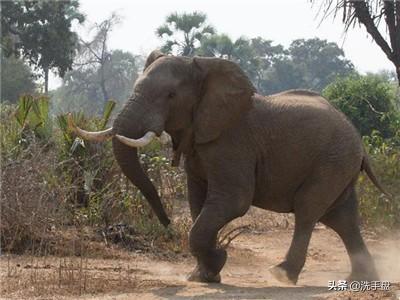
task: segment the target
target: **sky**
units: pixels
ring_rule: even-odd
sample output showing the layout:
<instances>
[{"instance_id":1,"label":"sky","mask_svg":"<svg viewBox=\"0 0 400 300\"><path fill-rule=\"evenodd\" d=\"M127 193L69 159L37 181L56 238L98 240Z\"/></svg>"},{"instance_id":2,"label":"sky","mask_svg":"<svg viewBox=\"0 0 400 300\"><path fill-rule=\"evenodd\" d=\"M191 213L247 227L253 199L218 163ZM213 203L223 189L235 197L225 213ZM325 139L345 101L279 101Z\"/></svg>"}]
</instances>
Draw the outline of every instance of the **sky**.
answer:
<instances>
[{"instance_id":1,"label":"sky","mask_svg":"<svg viewBox=\"0 0 400 300\"><path fill-rule=\"evenodd\" d=\"M164 23L166 16L173 12L187 12L200 11L206 14L208 18L208 22L216 28L218 33L226 33L233 39L243 36L251 38L259 36L265 39L274 41L275 44L281 44L287 47L295 39L316 37L337 43L344 51L347 58L351 60L360 73L375 72L385 69L394 70L393 66L380 49L367 34L365 28L357 26L344 35L343 27L340 14L335 20L332 15L321 23L321 15L318 15L319 7L325 0L316 0L314 5L307 0L149 0L80 0L80 11L86 15L87 20L85 26L77 26L76 30L83 36L88 35L88 29L96 22L100 22L115 12L122 17L121 23L114 28L108 44L110 49L121 49L137 54L146 55L161 45L163 41L155 35L156 28ZM54 88L60 85L61 80L52 76L50 83L50 88Z\"/></svg>"}]
</instances>

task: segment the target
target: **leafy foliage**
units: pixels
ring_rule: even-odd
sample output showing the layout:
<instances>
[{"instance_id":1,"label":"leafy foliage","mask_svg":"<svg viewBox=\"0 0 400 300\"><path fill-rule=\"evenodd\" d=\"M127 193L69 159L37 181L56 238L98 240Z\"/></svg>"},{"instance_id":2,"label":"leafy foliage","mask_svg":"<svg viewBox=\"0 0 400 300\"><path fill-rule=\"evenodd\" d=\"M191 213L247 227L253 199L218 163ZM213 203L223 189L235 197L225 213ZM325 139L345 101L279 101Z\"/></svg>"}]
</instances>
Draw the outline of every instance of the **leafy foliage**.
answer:
<instances>
[{"instance_id":1,"label":"leafy foliage","mask_svg":"<svg viewBox=\"0 0 400 300\"><path fill-rule=\"evenodd\" d=\"M355 75L345 78L339 79L329 85L324 89L323 94L330 102L347 115L347 116L357 128L362 136L371 135L373 131L377 130L382 136L386 138L394 136L400 129L400 112L394 108L396 104L399 100L396 96L394 87L387 81L377 76L371 75L365 76Z\"/></svg>"},{"instance_id":2,"label":"leafy foliage","mask_svg":"<svg viewBox=\"0 0 400 300\"><path fill-rule=\"evenodd\" d=\"M206 22L207 17L204 13L198 12L191 13L185 13L181 14L175 13L168 15L164 24L157 28L156 33L160 38L165 38L165 42L161 50L166 53L172 53L175 49L179 55L188 56L193 56L197 49L202 38L208 35L214 34L215 30L211 25L207 25Z\"/></svg>"},{"instance_id":3,"label":"leafy foliage","mask_svg":"<svg viewBox=\"0 0 400 300\"><path fill-rule=\"evenodd\" d=\"M337 77L349 75L354 72L354 68L350 61L345 58L344 53L337 45L337 44L316 38L306 40L302 39L294 40L287 50L281 45L273 45L272 41L264 39L260 37L249 39L242 37L233 42L226 34L219 35L215 34L201 39L201 46L197 51L198 55L226 58L237 62L246 73L260 92L264 94L269 94L289 89L300 88L309 89L320 91Z\"/></svg>"},{"instance_id":4,"label":"leafy foliage","mask_svg":"<svg viewBox=\"0 0 400 300\"><path fill-rule=\"evenodd\" d=\"M336 43L330 42L316 38L311 39L299 39L293 41L287 51L287 56L284 56L274 64L269 72L265 81L266 85L264 89L269 91L269 93L276 92L288 89L299 88L311 89L316 91L320 91L337 77L349 75L354 72L354 68L351 62L345 58L343 50L338 47Z\"/></svg>"},{"instance_id":5,"label":"leafy foliage","mask_svg":"<svg viewBox=\"0 0 400 300\"><path fill-rule=\"evenodd\" d=\"M400 85L400 15L399 0L324 0L321 6L323 8L323 18L326 18L333 13L335 17L338 12L342 11L342 20L345 26L345 31L346 31L357 23L363 24L367 32L381 49L390 61L394 64L397 75L398 85ZM389 38L385 39L385 35L380 30L379 25L382 19L385 21L386 34ZM316 0L311 1L317 2Z\"/></svg>"},{"instance_id":6,"label":"leafy foliage","mask_svg":"<svg viewBox=\"0 0 400 300\"><path fill-rule=\"evenodd\" d=\"M67 0L65 1L5 1L1 2L2 14L2 47L8 55L15 54L21 54L29 63L37 68L42 70L45 80L45 91L47 94L48 86L48 74L50 70L55 69L62 78L66 71L71 68L75 52L78 45L78 41L76 33L71 30L72 21L76 20L80 23L84 21L84 16L78 10L79 4L77 0Z\"/></svg>"},{"instance_id":7,"label":"leafy foliage","mask_svg":"<svg viewBox=\"0 0 400 300\"><path fill-rule=\"evenodd\" d=\"M36 141L45 144L50 136L52 128L52 123L49 114L49 100L47 97L43 96L34 97L30 95L24 95L19 98L18 104L15 110L11 112L9 111L13 106L2 105L3 112L9 112L10 116L3 115L2 117L5 117L5 121L9 121L11 115L15 120L15 124L10 129L12 128L8 137L12 139L7 139L7 134L3 137L1 145L2 147L2 155L9 157L10 153L12 158L31 143ZM9 142L11 142L12 149L7 148L10 146Z\"/></svg>"},{"instance_id":8,"label":"leafy foliage","mask_svg":"<svg viewBox=\"0 0 400 300\"><path fill-rule=\"evenodd\" d=\"M16 103L20 95L25 94L33 93L35 89L34 76L31 70L28 65L26 65L22 59L15 58L15 56L5 57L3 52L1 52L1 101L7 101L11 103Z\"/></svg>"},{"instance_id":9,"label":"leafy foliage","mask_svg":"<svg viewBox=\"0 0 400 300\"><path fill-rule=\"evenodd\" d=\"M360 213L365 223L371 226L397 227L400 223L400 150L399 146L400 136L400 130L397 136L391 139L383 139L381 135L375 130L370 136L364 136L364 143L374 163L375 170L381 180L384 184L386 189L393 195L393 199L389 199L380 194L369 180L365 176L359 177L359 189Z\"/></svg>"}]
</instances>

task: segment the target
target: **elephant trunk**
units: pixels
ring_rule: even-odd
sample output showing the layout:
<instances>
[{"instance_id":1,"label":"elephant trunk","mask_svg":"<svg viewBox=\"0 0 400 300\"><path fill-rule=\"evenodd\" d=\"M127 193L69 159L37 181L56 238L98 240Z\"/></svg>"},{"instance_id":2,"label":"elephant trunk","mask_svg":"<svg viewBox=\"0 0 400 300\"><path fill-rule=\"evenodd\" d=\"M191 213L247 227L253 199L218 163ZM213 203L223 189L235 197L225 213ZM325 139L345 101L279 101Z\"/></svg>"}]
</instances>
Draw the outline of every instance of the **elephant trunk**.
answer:
<instances>
[{"instance_id":1,"label":"elephant trunk","mask_svg":"<svg viewBox=\"0 0 400 300\"><path fill-rule=\"evenodd\" d=\"M137 148L133 148L123 143L115 136L112 139L113 149L114 155L122 171L129 179L141 192L147 200L161 223L166 227L169 225L170 221L164 209L157 191L140 164L138 156ZM143 110L138 107L132 113L132 107L126 106L115 120L113 128L115 133L134 138L142 137L145 131L144 127L147 127L143 123L134 121L137 120L144 119L136 116L143 116Z\"/></svg>"},{"instance_id":2,"label":"elephant trunk","mask_svg":"<svg viewBox=\"0 0 400 300\"><path fill-rule=\"evenodd\" d=\"M159 196L153 184L147 176L141 166L139 162L137 150L138 149L127 146L114 137L112 140L114 154L117 161L120 166L122 171L129 179L142 193L145 197L156 214L160 222L166 227L169 225L170 221L166 213L162 204Z\"/></svg>"}]
</instances>

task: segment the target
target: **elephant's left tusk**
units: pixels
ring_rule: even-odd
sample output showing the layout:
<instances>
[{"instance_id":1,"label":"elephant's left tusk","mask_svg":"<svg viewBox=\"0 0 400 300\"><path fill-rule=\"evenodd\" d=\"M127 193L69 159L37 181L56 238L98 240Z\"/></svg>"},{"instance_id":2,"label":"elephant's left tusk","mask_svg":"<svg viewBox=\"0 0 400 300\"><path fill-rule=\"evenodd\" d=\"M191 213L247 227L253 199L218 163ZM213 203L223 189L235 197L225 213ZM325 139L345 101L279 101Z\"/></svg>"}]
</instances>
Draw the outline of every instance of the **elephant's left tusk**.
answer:
<instances>
[{"instance_id":1,"label":"elephant's left tusk","mask_svg":"<svg viewBox=\"0 0 400 300\"><path fill-rule=\"evenodd\" d=\"M76 126L73 121L71 112L67 115L67 120L69 129L76 133L77 135L86 140L101 142L112 137L113 135L113 129L112 127L108 129L102 131L94 132L90 132L82 129Z\"/></svg>"},{"instance_id":2,"label":"elephant's left tusk","mask_svg":"<svg viewBox=\"0 0 400 300\"><path fill-rule=\"evenodd\" d=\"M120 142L121 141L124 144L128 146L136 148L137 147L143 147L150 143L156 136L156 133L149 131L142 137L138 139L134 139L128 138L124 136L116 134L116 136Z\"/></svg>"},{"instance_id":3,"label":"elephant's left tusk","mask_svg":"<svg viewBox=\"0 0 400 300\"><path fill-rule=\"evenodd\" d=\"M138 139L134 139L128 138L124 136L116 134L116 137L123 143L131 147L141 147L145 146L151 142L156 136L155 132L149 131L142 137ZM171 139L169 135L169 134L164 131L160 134L159 140L161 144L167 144Z\"/></svg>"}]
</instances>

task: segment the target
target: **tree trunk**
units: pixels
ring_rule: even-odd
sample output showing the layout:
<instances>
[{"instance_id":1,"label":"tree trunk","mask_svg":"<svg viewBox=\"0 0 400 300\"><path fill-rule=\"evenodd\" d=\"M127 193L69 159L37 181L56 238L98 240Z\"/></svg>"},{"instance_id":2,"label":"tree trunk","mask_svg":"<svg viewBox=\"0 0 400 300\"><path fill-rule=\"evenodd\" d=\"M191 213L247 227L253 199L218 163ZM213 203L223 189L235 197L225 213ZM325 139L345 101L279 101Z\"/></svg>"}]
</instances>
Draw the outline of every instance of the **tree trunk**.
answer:
<instances>
[{"instance_id":1,"label":"tree trunk","mask_svg":"<svg viewBox=\"0 0 400 300\"><path fill-rule=\"evenodd\" d=\"M385 18L386 24L388 28L390 40L390 45L383 37L379 31L370 12L367 2L361 1L352 0L350 1L353 6L355 10L355 16L359 22L363 24L368 32L376 43L381 49L385 54L389 60L393 63L396 69L396 74L398 79L398 83L400 87L400 56L399 52L400 46L400 25L395 23L400 21L399 15L400 11L399 6L396 6L396 14L395 12L394 5L389 1L384 1L384 8ZM397 17L397 21L395 20Z\"/></svg>"},{"instance_id":2,"label":"tree trunk","mask_svg":"<svg viewBox=\"0 0 400 300\"><path fill-rule=\"evenodd\" d=\"M102 91L103 97L104 102L102 110L104 109L105 105L110 98L109 97L108 93L106 89L105 83L104 70L104 65L101 65L100 73L101 75L100 86Z\"/></svg>"},{"instance_id":3,"label":"tree trunk","mask_svg":"<svg viewBox=\"0 0 400 300\"><path fill-rule=\"evenodd\" d=\"M49 70L48 68L44 68L44 72L45 88L45 93L47 96L48 92L48 84L49 74Z\"/></svg>"}]
</instances>

